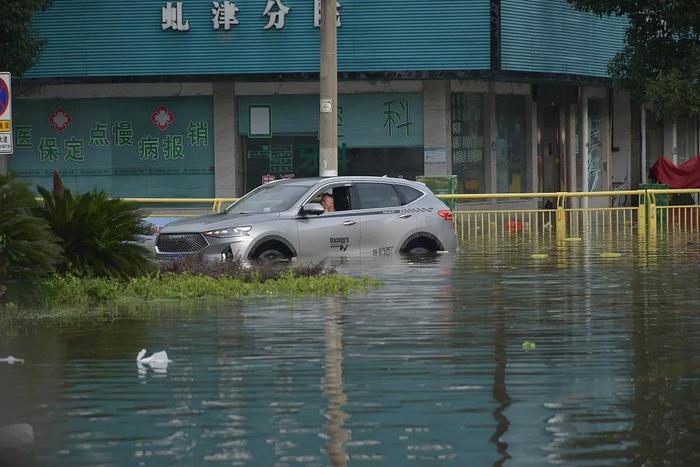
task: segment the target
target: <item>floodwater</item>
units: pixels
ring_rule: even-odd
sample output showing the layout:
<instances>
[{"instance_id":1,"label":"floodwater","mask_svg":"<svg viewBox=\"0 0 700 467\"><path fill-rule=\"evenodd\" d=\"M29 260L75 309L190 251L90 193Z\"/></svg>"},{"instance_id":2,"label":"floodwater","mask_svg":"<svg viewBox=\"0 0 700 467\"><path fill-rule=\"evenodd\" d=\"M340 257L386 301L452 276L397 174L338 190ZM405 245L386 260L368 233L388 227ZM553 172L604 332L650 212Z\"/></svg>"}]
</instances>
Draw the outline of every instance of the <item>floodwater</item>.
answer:
<instances>
[{"instance_id":1,"label":"floodwater","mask_svg":"<svg viewBox=\"0 0 700 467\"><path fill-rule=\"evenodd\" d=\"M431 260L367 259L342 263L339 270L381 278L382 287L346 298L298 299L256 299L161 313L158 318L98 324L14 323L0 335L0 357L10 354L27 359L25 364L0 365L0 425L27 421L35 428L35 446L12 461L44 465L168 465L314 466L373 465L406 466L575 465L700 465L700 243L696 237L641 243L633 239L533 243L511 239L465 244L457 254ZM135 357L140 348L166 350L173 362L160 371L136 366Z\"/></svg>"}]
</instances>

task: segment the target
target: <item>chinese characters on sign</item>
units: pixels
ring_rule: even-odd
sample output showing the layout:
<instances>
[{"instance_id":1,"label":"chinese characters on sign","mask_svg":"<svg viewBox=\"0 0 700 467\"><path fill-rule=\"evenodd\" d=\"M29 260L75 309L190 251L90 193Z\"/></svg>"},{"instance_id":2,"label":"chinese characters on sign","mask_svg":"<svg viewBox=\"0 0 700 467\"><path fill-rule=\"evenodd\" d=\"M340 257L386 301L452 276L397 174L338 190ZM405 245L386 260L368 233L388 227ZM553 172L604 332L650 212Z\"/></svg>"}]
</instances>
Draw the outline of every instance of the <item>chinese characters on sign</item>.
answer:
<instances>
[{"instance_id":1,"label":"chinese characters on sign","mask_svg":"<svg viewBox=\"0 0 700 467\"><path fill-rule=\"evenodd\" d=\"M316 28L320 28L321 22L321 0L314 0L315 3L314 8L314 25ZM342 7L339 1L336 1L336 24L337 28L342 26L339 9Z\"/></svg>"},{"instance_id":2,"label":"chinese characters on sign","mask_svg":"<svg viewBox=\"0 0 700 467\"><path fill-rule=\"evenodd\" d=\"M88 148L129 147L135 146L140 160L181 160L185 158L185 140L192 147L209 146L209 122L202 120L200 121L189 121L186 127L186 136L179 134L166 135L161 139L148 135L135 141L132 121L116 121L111 125L112 133L111 143L108 134L108 123L96 121L89 131L89 139L85 145L85 139L73 136L64 140L62 144L64 151L61 151L61 146L57 137L42 137L38 139L37 149L40 162L55 162L61 158L68 162L86 162L84 151ZM19 149L33 149L33 125L16 125L15 146ZM68 115L61 108L60 115ZM54 124L54 131L62 133ZM66 121L61 118L61 123Z\"/></svg>"},{"instance_id":3,"label":"chinese characters on sign","mask_svg":"<svg viewBox=\"0 0 700 467\"><path fill-rule=\"evenodd\" d=\"M388 101L384 102L385 110L384 112L385 118L384 128L386 128L388 133L389 138L393 136L393 131L398 130L405 129L405 133L408 138L410 135L410 129L413 123L410 119L410 111L409 100L403 99L398 102L402 111L395 110L394 107L395 101Z\"/></svg>"},{"instance_id":4,"label":"chinese characters on sign","mask_svg":"<svg viewBox=\"0 0 700 467\"><path fill-rule=\"evenodd\" d=\"M162 29L165 30L171 29L175 31L187 31L190 29L188 20L183 21L182 15L183 13L183 1L178 1L176 2L166 2L166 5L162 7Z\"/></svg>"},{"instance_id":5,"label":"chinese characters on sign","mask_svg":"<svg viewBox=\"0 0 700 467\"><path fill-rule=\"evenodd\" d=\"M24 149L31 148L33 144L32 137L32 125L18 125L14 127L17 133L15 147L19 149Z\"/></svg>"},{"instance_id":6,"label":"chinese characters on sign","mask_svg":"<svg viewBox=\"0 0 700 467\"><path fill-rule=\"evenodd\" d=\"M214 29L217 30L223 25L224 30L230 30L231 26L239 24L239 20L236 18L236 14L241 10L233 3L227 0L220 2L214 1L212 11L213 16L212 20Z\"/></svg>"},{"instance_id":7,"label":"chinese characters on sign","mask_svg":"<svg viewBox=\"0 0 700 467\"><path fill-rule=\"evenodd\" d=\"M241 11L233 0L212 1L212 25L214 30L231 30L232 26L238 25L239 21L236 15ZM190 30L189 20L183 18L184 10L184 0L174 2L166 2L162 9L162 30L169 30L181 32L185 32ZM266 6L261 14L269 19L262 29L268 30L274 28L279 30L284 28L286 15L290 13L291 7L284 5L284 0L267 0ZM314 0L314 27L320 28L321 18L321 0ZM336 26L341 28L340 2L336 0Z\"/></svg>"},{"instance_id":8,"label":"chinese characters on sign","mask_svg":"<svg viewBox=\"0 0 700 467\"><path fill-rule=\"evenodd\" d=\"M285 21L285 16L290 10L290 8L283 5L281 0L268 0L266 8L262 16L268 16L269 20L267 24L263 29L269 29L274 26L277 29L283 29ZM276 6L276 12L271 10Z\"/></svg>"}]
</instances>

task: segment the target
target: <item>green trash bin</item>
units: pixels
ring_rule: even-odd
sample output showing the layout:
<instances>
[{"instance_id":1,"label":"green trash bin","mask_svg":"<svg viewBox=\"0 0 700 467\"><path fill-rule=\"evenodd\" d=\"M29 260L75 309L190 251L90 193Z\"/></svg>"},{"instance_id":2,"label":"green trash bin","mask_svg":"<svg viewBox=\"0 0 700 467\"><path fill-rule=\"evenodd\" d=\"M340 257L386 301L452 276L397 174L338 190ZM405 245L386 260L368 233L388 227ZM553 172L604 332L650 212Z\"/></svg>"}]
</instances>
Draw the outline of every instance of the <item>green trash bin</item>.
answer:
<instances>
[{"instance_id":1,"label":"green trash bin","mask_svg":"<svg viewBox=\"0 0 700 467\"><path fill-rule=\"evenodd\" d=\"M437 195L442 194L455 194L457 185L457 175L453 175L449 176L417 176L416 181L423 183L434 193ZM451 210L455 210L455 200L445 200L444 202L448 205Z\"/></svg>"},{"instance_id":2,"label":"green trash bin","mask_svg":"<svg viewBox=\"0 0 700 467\"><path fill-rule=\"evenodd\" d=\"M646 184L640 184L638 189L645 190L649 190L653 189L666 190L670 188L670 186L666 184L652 183L648 183ZM656 194L655 196L656 206L669 206L669 194ZM661 225L665 220L668 212L667 208L657 212L657 226ZM643 197L641 201L645 202L645 197ZM648 211L647 214L648 217Z\"/></svg>"}]
</instances>

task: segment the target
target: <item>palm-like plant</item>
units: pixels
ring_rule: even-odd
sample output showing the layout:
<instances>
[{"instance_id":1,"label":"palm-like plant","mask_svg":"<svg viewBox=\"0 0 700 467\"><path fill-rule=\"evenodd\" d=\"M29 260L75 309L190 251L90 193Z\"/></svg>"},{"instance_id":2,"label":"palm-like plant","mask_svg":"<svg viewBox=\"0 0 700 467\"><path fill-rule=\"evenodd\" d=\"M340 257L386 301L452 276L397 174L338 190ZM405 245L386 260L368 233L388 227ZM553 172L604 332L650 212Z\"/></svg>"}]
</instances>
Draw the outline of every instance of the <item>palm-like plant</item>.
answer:
<instances>
[{"instance_id":1,"label":"palm-like plant","mask_svg":"<svg viewBox=\"0 0 700 467\"><path fill-rule=\"evenodd\" d=\"M44 219L36 217L30 211L37 206L32 192L27 187L10 175L0 175L0 283L12 281L30 279L50 274L61 260L61 249L57 239Z\"/></svg>"},{"instance_id":2,"label":"palm-like plant","mask_svg":"<svg viewBox=\"0 0 700 467\"><path fill-rule=\"evenodd\" d=\"M43 188L38 189L44 200L44 206L37 209L37 214L47 220L53 231L61 240L64 250L65 262L59 267L63 271L78 275L133 277L154 270L155 266L148 248L136 243L137 235L145 233L144 216L135 205L118 199L110 199L104 191L93 191L75 195L68 189L49 191Z\"/></svg>"}]
</instances>

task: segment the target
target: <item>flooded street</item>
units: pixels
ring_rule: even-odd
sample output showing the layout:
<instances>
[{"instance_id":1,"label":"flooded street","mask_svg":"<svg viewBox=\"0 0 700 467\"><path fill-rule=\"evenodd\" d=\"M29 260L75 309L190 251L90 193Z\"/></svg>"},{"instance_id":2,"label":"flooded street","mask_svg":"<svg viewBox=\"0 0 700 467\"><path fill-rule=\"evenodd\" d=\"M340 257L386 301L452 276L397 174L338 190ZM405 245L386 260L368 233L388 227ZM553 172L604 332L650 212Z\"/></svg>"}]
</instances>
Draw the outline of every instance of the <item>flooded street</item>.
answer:
<instances>
[{"instance_id":1,"label":"flooded street","mask_svg":"<svg viewBox=\"0 0 700 467\"><path fill-rule=\"evenodd\" d=\"M0 333L0 356L13 355L26 359L25 364L0 364L0 425L27 422L35 428L35 449L21 459L32 465L244 465L248 466L437 465L700 465L700 246L695 238L663 239L645 244L632 239L532 243L519 238L466 243L457 254L424 261L373 258L343 262L338 271L382 279L382 287L345 298L282 299L264 298L164 312L157 318L100 324L13 323ZM173 361L166 369L139 368L134 360L140 348L166 350Z\"/></svg>"}]
</instances>

